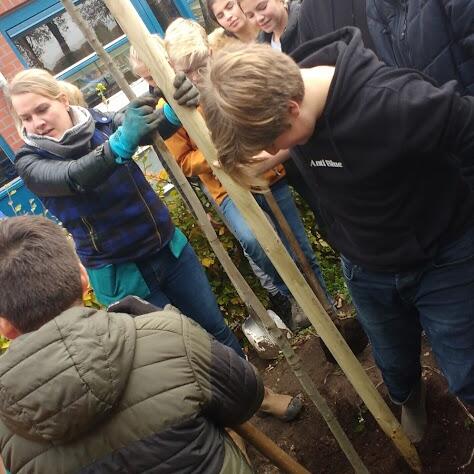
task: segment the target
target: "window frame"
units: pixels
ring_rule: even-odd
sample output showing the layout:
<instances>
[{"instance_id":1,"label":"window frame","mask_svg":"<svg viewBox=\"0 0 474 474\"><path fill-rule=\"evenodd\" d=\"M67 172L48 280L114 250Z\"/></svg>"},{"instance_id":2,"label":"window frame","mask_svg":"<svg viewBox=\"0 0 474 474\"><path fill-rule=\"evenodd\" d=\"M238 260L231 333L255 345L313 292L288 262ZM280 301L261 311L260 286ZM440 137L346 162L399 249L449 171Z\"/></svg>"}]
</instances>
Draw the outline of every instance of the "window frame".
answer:
<instances>
[{"instance_id":1,"label":"window frame","mask_svg":"<svg viewBox=\"0 0 474 474\"><path fill-rule=\"evenodd\" d=\"M14 153L12 149L3 137L4 136L0 135L0 147L1 151L5 154L6 158L10 160L11 163L13 167L14 165ZM0 185L0 189L3 189L11 185L14 181L18 179L18 174L16 177L11 179L2 185Z\"/></svg>"},{"instance_id":2,"label":"window frame","mask_svg":"<svg viewBox=\"0 0 474 474\"><path fill-rule=\"evenodd\" d=\"M14 39L21 34L45 23L58 14L65 12L65 9L60 0L36 0L0 17L0 30L9 45L25 68L30 67L20 51L14 43ZM146 0L131 0L132 4L140 16L151 33L156 33L163 35L164 31L153 13ZM58 79L63 80L74 74L99 59L97 54L94 52L54 76ZM172 0L181 16L189 18L195 18L185 0ZM107 52L111 52L129 41L124 35L103 46ZM73 0L74 5L81 3L85 0Z\"/></svg>"}]
</instances>

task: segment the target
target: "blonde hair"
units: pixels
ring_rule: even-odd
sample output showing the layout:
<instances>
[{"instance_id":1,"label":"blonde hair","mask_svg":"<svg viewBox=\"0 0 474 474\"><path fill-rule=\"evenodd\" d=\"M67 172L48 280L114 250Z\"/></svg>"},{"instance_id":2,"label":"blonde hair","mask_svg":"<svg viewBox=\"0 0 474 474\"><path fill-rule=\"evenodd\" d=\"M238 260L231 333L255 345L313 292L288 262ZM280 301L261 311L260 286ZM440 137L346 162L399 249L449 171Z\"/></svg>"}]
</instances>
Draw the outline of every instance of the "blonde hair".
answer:
<instances>
[{"instance_id":1,"label":"blonde hair","mask_svg":"<svg viewBox=\"0 0 474 474\"><path fill-rule=\"evenodd\" d=\"M234 36L230 34L223 28L219 27L212 31L208 36L208 41L210 49L214 53L218 51L223 48L233 45L239 44L240 40Z\"/></svg>"},{"instance_id":2,"label":"blonde hair","mask_svg":"<svg viewBox=\"0 0 474 474\"><path fill-rule=\"evenodd\" d=\"M85 100L84 96L82 92L78 87L73 84L63 80L59 81L61 89L62 89L68 98L69 104L75 106L75 105L87 108L88 106Z\"/></svg>"},{"instance_id":3,"label":"blonde hair","mask_svg":"<svg viewBox=\"0 0 474 474\"><path fill-rule=\"evenodd\" d=\"M169 25L165 33L164 41L166 50L170 61L173 65L174 69L188 73L195 72L201 68L207 66L210 54L210 49L207 37L207 33L201 25L195 21L182 18L178 18Z\"/></svg>"},{"instance_id":4,"label":"blonde hair","mask_svg":"<svg viewBox=\"0 0 474 474\"><path fill-rule=\"evenodd\" d=\"M289 56L273 49L269 45L244 44L223 49L214 56L209 68L200 85L201 101L205 119L217 150L220 163L224 170L239 182L251 184L252 180L248 167L258 161L254 156L271 145L288 127L288 103L291 99L301 103L304 96L304 85L299 68Z\"/></svg>"},{"instance_id":5,"label":"blonde hair","mask_svg":"<svg viewBox=\"0 0 474 474\"><path fill-rule=\"evenodd\" d=\"M33 68L21 71L14 76L7 86L6 95L9 107L18 133L22 137L23 124L12 105L11 96L27 93L34 93L50 99L57 100L63 95L67 95L61 87L60 81L56 80L47 70Z\"/></svg>"},{"instance_id":6,"label":"blonde hair","mask_svg":"<svg viewBox=\"0 0 474 474\"><path fill-rule=\"evenodd\" d=\"M129 62L133 73L138 76L137 70L144 67L148 69L148 67L140 58L136 50L133 45L130 45L129 56ZM151 37L164 49L164 43L162 38L157 34L152 34Z\"/></svg>"}]
</instances>

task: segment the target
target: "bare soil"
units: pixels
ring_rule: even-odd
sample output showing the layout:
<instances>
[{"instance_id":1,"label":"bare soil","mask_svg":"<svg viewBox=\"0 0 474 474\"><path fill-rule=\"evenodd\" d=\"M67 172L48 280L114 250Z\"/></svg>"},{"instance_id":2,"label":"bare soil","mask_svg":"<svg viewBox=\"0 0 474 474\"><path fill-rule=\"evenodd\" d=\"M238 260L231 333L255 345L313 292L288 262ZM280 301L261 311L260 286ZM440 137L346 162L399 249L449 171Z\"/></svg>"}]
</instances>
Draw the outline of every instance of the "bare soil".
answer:
<instances>
[{"instance_id":1,"label":"bare soil","mask_svg":"<svg viewBox=\"0 0 474 474\"><path fill-rule=\"evenodd\" d=\"M403 474L411 472L390 441L381 430L337 365L328 363L314 333L299 337L295 345L306 369L323 395L370 472L376 474ZM474 473L474 460L467 465L474 447L474 425L453 396L448 393L445 380L439 372L429 347L424 343L422 352L423 376L427 384L427 409L430 422L425 438L417 447L424 467L423 474L461 474ZM279 446L292 455L312 473L343 474L354 473L324 421L312 404L307 399L300 418L288 424L275 419L254 417L252 422L275 441ZM266 385L281 393L296 394L302 390L285 360L263 361L250 354L251 361L261 370ZM374 363L369 346L359 357L361 364L398 418L401 409L390 402L379 372ZM249 453L257 474L273 474L281 472L250 447Z\"/></svg>"}]
</instances>

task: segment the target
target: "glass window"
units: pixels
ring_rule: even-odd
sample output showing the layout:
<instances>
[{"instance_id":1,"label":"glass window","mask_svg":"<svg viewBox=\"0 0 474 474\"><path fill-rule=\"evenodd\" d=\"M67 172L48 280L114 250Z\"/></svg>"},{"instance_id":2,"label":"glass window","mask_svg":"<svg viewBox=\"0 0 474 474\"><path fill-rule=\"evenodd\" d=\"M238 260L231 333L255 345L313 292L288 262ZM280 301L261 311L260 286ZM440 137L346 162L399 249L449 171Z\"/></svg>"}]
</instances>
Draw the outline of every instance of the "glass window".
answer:
<instances>
[{"instance_id":1,"label":"glass window","mask_svg":"<svg viewBox=\"0 0 474 474\"><path fill-rule=\"evenodd\" d=\"M44 23L36 26L17 36L13 40L30 67L37 67L49 70L52 74L56 74L78 62L94 52L67 12L63 12ZM105 45L115 40L124 34L102 0L86 0L78 6L83 17L96 33L101 43Z\"/></svg>"},{"instance_id":2,"label":"glass window","mask_svg":"<svg viewBox=\"0 0 474 474\"><path fill-rule=\"evenodd\" d=\"M209 33L219 26L211 19L207 9L207 4L206 0L186 0L187 3L195 18L205 29Z\"/></svg>"},{"instance_id":3,"label":"glass window","mask_svg":"<svg viewBox=\"0 0 474 474\"><path fill-rule=\"evenodd\" d=\"M8 157L5 151L0 147L0 187L5 185L12 180L17 177L17 174L13 164Z\"/></svg>"},{"instance_id":4,"label":"glass window","mask_svg":"<svg viewBox=\"0 0 474 474\"><path fill-rule=\"evenodd\" d=\"M94 107L103 100L110 97L120 90L107 68L105 68L101 59L97 60L81 69L76 73L67 77L67 81L76 85L83 93L86 101L89 107ZM131 83L137 79L131 71L129 61L129 44L127 43L109 52L115 63L123 73L127 82ZM101 94L97 87L100 83L106 88L98 87L104 92Z\"/></svg>"},{"instance_id":5,"label":"glass window","mask_svg":"<svg viewBox=\"0 0 474 474\"><path fill-rule=\"evenodd\" d=\"M181 16L174 3L173 0L146 0L150 8L160 24L164 32L168 25L175 19Z\"/></svg>"}]
</instances>

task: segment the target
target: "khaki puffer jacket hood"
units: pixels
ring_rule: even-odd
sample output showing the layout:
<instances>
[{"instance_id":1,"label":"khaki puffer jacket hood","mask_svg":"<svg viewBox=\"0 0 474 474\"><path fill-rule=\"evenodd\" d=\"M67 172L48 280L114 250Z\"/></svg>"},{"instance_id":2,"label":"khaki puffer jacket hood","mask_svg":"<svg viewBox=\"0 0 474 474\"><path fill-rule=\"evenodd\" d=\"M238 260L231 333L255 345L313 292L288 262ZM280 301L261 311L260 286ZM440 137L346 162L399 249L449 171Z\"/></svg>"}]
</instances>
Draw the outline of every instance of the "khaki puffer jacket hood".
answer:
<instances>
[{"instance_id":1,"label":"khaki puffer jacket hood","mask_svg":"<svg viewBox=\"0 0 474 474\"><path fill-rule=\"evenodd\" d=\"M66 311L36 331L21 336L12 342L10 348L2 357L0 372L0 417L7 427L19 435L34 441L70 441L80 437L104 419L120 398L126 386L135 353L136 329L132 318L116 313L112 319L106 312L82 307L75 307ZM55 360L54 365L44 364L45 360ZM29 380L28 385L23 382Z\"/></svg>"}]
</instances>

